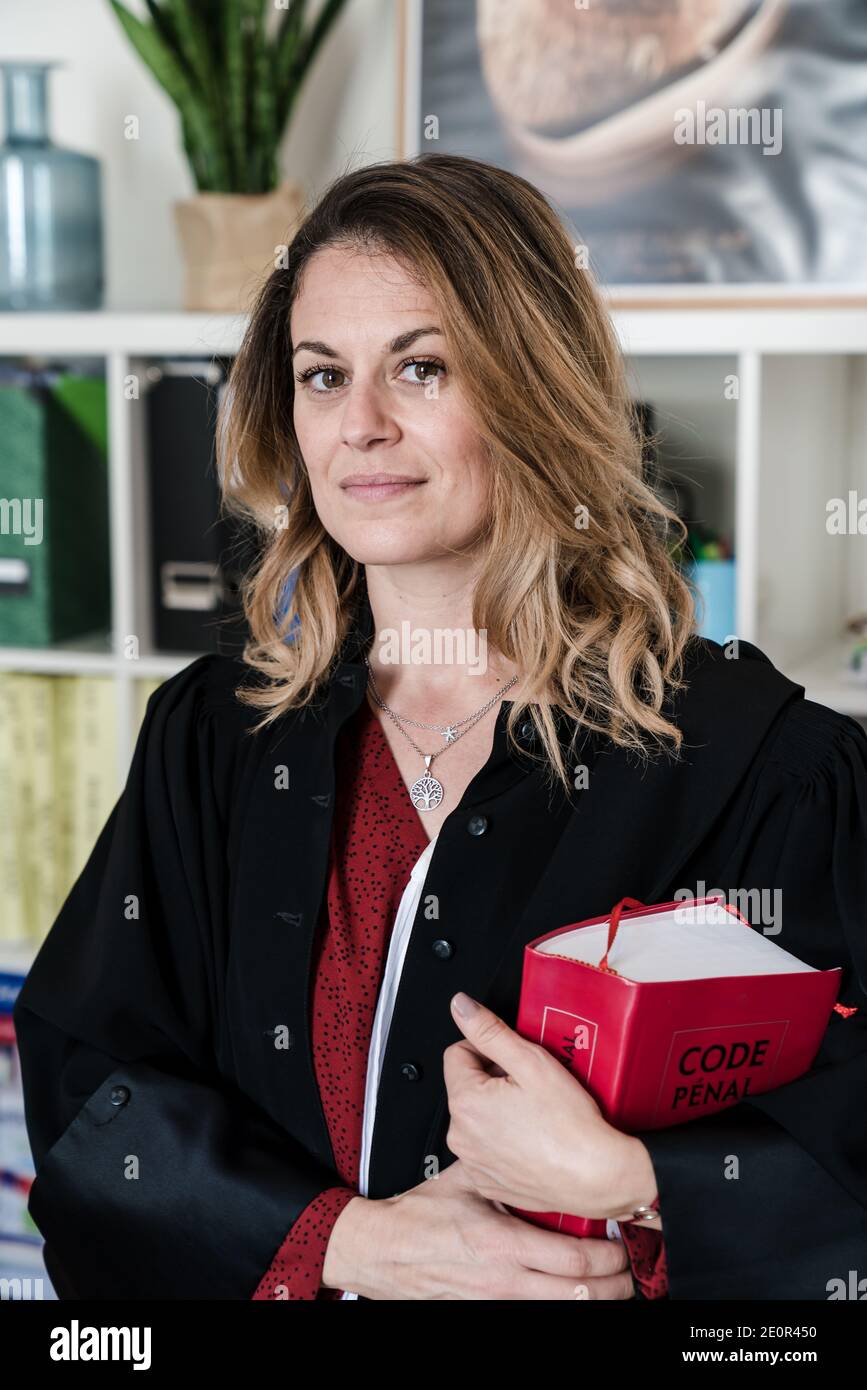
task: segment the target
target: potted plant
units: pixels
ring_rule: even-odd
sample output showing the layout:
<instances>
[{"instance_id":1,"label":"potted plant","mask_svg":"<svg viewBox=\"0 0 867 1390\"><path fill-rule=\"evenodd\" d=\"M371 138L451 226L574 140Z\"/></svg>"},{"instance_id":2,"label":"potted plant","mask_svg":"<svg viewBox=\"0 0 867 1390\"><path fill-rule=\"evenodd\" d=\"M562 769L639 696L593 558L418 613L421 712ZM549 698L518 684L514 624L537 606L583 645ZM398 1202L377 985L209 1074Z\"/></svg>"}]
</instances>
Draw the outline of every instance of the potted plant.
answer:
<instances>
[{"instance_id":1,"label":"potted plant","mask_svg":"<svg viewBox=\"0 0 867 1390\"><path fill-rule=\"evenodd\" d=\"M305 203L299 184L279 177L277 153L300 90L318 51L346 0L325 0L312 24L307 22L307 0L289 0L276 8L272 0L146 0L149 19L138 19L118 0L108 0L130 42L178 108L185 150L198 192L173 204L186 268L186 309L243 312L265 269L271 270L280 246L286 243Z\"/></svg>"}]
</instances>

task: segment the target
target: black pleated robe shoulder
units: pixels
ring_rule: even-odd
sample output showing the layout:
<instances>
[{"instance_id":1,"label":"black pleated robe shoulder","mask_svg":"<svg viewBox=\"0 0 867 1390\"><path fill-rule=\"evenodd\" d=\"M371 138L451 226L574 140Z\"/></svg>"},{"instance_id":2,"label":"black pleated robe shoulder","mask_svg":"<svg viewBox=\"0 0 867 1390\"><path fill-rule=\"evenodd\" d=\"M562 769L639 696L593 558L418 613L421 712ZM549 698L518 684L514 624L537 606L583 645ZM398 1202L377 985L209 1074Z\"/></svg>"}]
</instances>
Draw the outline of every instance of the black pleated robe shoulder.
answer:
<instances>
[{"instance_id":1,"label":"black pleated robe shoulder","mask_svg":"<svg viewBox=\"0 0 867 1390\"><path fill-rule=\"evenodd\" d=\"M292 1223L317 1192L339 1181L312 1064L309 1013L311 952L325 893L336 778L334 738L366 695L359 643L372 632L367 604L327 688L314 706L252 733L258 714L234 694L252 675L236 658L201 656L151 695L124 789L27 976L14 1015L23 1071L27 1125L37 1170L29 1208L44 1238L47 1268L61 1299L249 1299ZM801 1079L680 1127L642 1133L657 1172L672 1299L827 1299L834 1280L867 1269L867 738L858 723L814 703L747 642L733 661L713 642L694 638L673 712L686 738L682 756L643 763L599 738L586 736L580 750L588 785L567 797L533 762L529 721L519 750L505 740L506 703L498 715L490 758L441 828L406 955L379 1087L369 1197L388 1197L423 1181L431 1156L450 1163L442 1053L459 1036L448 1001L461 988L515 1024L524 945L543 931L606 912L623 895L649 903L670 900L682 889L780 893L778 944L817 968L843 967L839 1001L856 1012L832 1015L816 1062ZM444 936L455 948L447 959L431 947Z\"/></svg>"}]
</instances>

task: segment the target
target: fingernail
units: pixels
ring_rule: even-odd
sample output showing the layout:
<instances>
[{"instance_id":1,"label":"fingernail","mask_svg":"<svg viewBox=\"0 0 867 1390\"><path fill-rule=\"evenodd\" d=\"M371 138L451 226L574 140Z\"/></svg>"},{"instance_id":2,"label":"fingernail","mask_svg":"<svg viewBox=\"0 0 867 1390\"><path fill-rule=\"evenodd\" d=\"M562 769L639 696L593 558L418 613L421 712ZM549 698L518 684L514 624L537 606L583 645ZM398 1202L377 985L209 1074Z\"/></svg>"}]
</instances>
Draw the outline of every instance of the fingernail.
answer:
<instances>
[{"instance_id":1,"label":"fingernail","mask_svg":"<svg viewBox=\"0 0 867 1390\"><path fill-rule=\"evenodd\" d=\"M471 1018L478 1010L478 1003L464 992L458 992L452 999L452 1006L455 1012L462 1018Z\"/></svg>"},{"instance_id":2,"label":"fingernail","mask_svg":"<svg viewBox=\"0 0 867 1390\"><path fill-rule=\"evenodd\" d=\"M585 1300L589 1299L589 1289L587 1285L580 1284L575 1287L574 1294L574 1298Z\"/></svg>"}]
</instances>

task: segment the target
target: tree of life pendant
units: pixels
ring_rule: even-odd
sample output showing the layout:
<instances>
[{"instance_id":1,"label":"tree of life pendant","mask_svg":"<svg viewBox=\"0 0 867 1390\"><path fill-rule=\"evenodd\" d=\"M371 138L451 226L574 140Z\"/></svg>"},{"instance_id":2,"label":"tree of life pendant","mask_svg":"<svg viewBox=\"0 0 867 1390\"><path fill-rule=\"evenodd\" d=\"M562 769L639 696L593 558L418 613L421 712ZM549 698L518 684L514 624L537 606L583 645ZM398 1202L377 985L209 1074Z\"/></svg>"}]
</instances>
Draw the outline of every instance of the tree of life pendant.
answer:
<instances>
[{"instance_id":1,"label":"tree of life pendant","mask_svg":"<svg viewBox=\"0 0 867 1390\"><path fill-rule=\"evenodd\" d=\"M414 782L409 793L414 806L421 811L425 811L433 809L440 804L443 798L444 790L442 785L430 772L430 764L433 755L425 755L426 773Z\"/></svg>"}]
</instances>

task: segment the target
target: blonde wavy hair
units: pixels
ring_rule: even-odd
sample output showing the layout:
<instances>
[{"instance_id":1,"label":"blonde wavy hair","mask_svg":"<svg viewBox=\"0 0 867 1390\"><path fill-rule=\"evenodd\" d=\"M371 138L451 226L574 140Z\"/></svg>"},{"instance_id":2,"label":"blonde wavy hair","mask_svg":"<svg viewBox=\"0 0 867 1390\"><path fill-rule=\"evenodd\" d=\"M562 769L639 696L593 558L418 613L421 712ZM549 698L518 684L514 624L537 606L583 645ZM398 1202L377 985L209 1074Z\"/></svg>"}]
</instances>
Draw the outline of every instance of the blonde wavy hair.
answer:
<instances>
[{"instance_id":1,"label":"blonde wavy hair","mask_svg":"<svg viewBox=\"0 0 867 1390\"><path fill-rule=\"evenodd\" d=\"M369 165L334 180L300 226L281 265L262 286L228 380L217 422L217 463L224 509L253 520L261 543L255 564L242 580L241 597L249 631L243 659L264 678L238 690L239 699L266 712L256 729L313 700L328 682L366 591L363 567L329 536L318 517L293 426L294 386L289 317L306 265L319 250L337 246L389 254L410 268L438 301L451 376L463 382L489 462L489 505L472 624L521 672L506 730L513 743L518 721L532 719L542 744L538 755L569 786L555 715L558 710L574 725L641 753L679 750L683 735L670 718L669 696L683 685L683 653L695 623L693 593L672 556L685 537L685 526L644 481L642 438L614 328L588 270L579 268L565 227L537 189L509 171L451 154L423 154L408 160ZM296 578L286 605L287 578Z\"/></svg>"}]
</instances>

